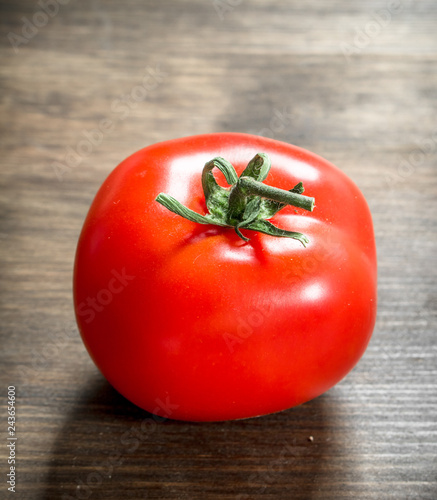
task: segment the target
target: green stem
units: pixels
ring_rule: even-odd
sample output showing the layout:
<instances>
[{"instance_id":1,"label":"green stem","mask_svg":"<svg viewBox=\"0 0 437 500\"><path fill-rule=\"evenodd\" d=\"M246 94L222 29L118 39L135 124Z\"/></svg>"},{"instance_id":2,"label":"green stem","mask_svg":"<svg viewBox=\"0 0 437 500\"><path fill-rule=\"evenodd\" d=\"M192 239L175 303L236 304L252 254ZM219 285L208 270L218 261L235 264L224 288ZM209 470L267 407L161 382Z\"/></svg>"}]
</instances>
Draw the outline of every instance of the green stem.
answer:
<instances>
[{"instance_id":1,"label":"green stem","mask_svg":"<svg viewBox=\"0 0 437 500\"><path fill-rule=\"evenodd\" d=\"M218 157L206 163L203 169L202 174L202 186L205 196L207 203L212 194L221 188L218 185L212 172L213 168L218 168L223 174L225 178L229 185L237 184L238 180L238 177L232 164L223 158Z\"/></svg>"},{"instance_id":2,"label":"green stem","mask_svg":"<svg viewBox=\"0 0 437 500\"><path fill-rule=\"evenodd\" d=\"M310 240L303 234L278 228L267 220L288 204L309 211L314 209L314 198L302 195L304 189L301 181L289 191L263 184L263 180L267 177L271 164L267 154L259 153L250 162L239 179L234 168L226 159L218 157L206 163L202 173L202 184L209 213L204 215L199 214L185 207L172 197L163 193L157 196L156 201L175 213L194 222L205 224L211 224L234 227L238 235L245 241L249 240L241 233L240 229L246 229L262 232L273 236L293 238L299 241L305 246ZM218 168L224 175L230 187L226 188L219 186L212 172L213 168Z\"/></svg>"},{"instance_id":3,"label":"green stem","mask_svg":"<svg viewBox=\"0 0 437 500\"><path fill-rule=\"evenodd\" d=\"M306 196L264 184L249 177L241 177L234 190L240 189L244 193L247 195L257 195L264 198L270 199L277 202L283 203L304 209L308 211L313 211L315 202L314 198Z\"/></svg>"},{"instance_id":4,"label":"green stem","mask_svg":"<svg viewBox=\"0 0 437 500\"><path fill-rule=\"evenodd\" d=\"M314 207L314 198L309 197L292 191L287 191L282 189L267 185L252 178L247 176L242 176L231 190L229 197L228 222L232 225L241 224L241 220L247 205L248 197L258 196L262 198L276 202L279 209L286 205L290 205L312 211Z\"/></svg>"}]
</instances>

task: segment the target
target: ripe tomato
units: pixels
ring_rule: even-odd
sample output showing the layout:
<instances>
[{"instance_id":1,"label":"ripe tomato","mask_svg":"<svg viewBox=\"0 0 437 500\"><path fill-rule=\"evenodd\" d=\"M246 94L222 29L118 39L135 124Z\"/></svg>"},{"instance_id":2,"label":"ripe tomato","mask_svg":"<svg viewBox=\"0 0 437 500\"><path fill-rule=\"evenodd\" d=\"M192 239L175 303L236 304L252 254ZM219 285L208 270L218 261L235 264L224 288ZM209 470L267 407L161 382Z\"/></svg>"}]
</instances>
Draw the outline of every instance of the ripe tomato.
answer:
<instances>
[{"instance_id":1,"label":"ripe tomato","mask_svg":"<svg viewBox=\"0 0 437 500\"><path fill-rule=\"evenodd\" d=\"M251 417L283 410L312 399L329 389L348 373L362 356L371 336L376 316L376 252L371 216L364 197L354 183L337 168L319 156L297 147L270 139L243 134L223 133L195 136L159 143L140 150L121 163L109 176L99 190L91 206L78 243L74 273L74 297L77 320L84 343L96 365L111 384L126 398L147 411L180 420L211 421ZM223 157L231 163L239 175L254 155L259 152L266 153L273 164L266 184L287 190L302 180L307 196L316 198L314 211L287 206L271 219L281 229L304 233L303 239L284 238L240 228L240 236L232 228L219 225L199 225L170 211L155 200L162 191L200 214L208 214L201 179L204 164L215 157ZM219 185L227 186L223 175L218 171L215 177Z\"/></svg>"}]
</instances>

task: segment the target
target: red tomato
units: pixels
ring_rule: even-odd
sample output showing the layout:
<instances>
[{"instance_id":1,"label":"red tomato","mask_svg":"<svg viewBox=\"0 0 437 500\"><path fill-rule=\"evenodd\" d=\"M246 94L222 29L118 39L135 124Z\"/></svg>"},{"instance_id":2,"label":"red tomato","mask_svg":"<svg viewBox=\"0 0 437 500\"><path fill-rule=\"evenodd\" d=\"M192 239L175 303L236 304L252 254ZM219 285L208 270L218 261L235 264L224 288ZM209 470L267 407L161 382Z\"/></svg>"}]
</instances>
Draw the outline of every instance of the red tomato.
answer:
<instances>
[{"instance_id":1,"label":"red tomato","mask_svg":"<svg viewBox=\"0 0 437 500\"><path fill-rule=\"evenodd\" d=\"M125 397L143 409L162 416L191 421L213 421L259 416L293 407L320 395L339 381L352 369L364 352L374 328L376 312L376 251L371 216L363 195L347 176L323 158L300 148L270 139L243 134L223 133L190 137L159 143L140 150L121 163L103 183L92 204L79 239L74 270L74 297L77 320L83 340L92 358L104 376ZM170 211L154 200L160 192L165 192L200 214L207 214L201 180L203 165L217 155L228 160L240 174L254 155L259 152L266 153L273 163L266 184L288 190L302 180L307 195L316 199L313 212L288 206L271 219L280 228L303 233L309 240L305 247L300 241L241 229L248 242L242 240L232 228L197 224ZM218 172L217 183L227 186L223 176Z\"/></svg>"}]
</instances>

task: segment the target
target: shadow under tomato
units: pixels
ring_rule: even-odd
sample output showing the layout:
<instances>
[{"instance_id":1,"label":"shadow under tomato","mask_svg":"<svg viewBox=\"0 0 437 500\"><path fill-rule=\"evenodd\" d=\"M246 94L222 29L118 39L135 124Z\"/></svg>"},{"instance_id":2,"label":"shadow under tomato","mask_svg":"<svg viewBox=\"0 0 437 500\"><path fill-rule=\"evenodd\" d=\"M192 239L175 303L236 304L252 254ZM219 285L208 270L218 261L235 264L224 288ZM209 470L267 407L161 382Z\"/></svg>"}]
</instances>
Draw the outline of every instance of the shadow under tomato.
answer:
<instances>
[{"instance_id":1,"label":"shadow under tomato","mask_svg":"<svg viewBox=\"0 0 437 500\"><path fill-rule=\"evenodd\" d=\"M330 434L330 396L325 395L303 405L277 414L237 421L206 423L192 423L158 418L136 407L115 391L101 376L96 374L78 398L57 438L51 454L50 468L46 482L46 498L79 499L179 499L202 500L210 498L244 500L271 495L275 498L312 498L328 479L326 464L334 443Z\"/></svg>"}]
</instances>

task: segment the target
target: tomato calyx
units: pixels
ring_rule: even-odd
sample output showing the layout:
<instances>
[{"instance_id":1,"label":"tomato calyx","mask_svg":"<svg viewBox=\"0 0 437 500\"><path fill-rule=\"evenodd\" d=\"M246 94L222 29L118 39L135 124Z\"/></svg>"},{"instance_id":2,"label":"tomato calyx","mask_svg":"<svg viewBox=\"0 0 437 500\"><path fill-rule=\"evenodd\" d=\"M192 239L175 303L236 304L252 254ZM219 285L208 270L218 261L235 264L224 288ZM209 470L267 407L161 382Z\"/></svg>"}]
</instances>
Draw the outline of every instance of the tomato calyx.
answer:
<instances>
[{"instance_id":1,"label":"tomato calyx","mask_svg":"<svg viewBox=\"0 0 437 500\"><path fill-rule=\"evenodd\" d=\"M202 174L202 185L209 214L202 215L186 207L170 195L163 193L158 194L156 201L172 212L194 222L202 224L212 224L224 227L233 227L240 238L246 241L250 240L240 232L242 228L264 233L272 236L293 238L299 241L305 246L310 241L304 234L283 229L277 227L267 220L286 206L290 205L310 211L314 208L314 198L303 195L304 189L301 181L288 191L264 184L271 167L271 162L267 154L259 153L250 161L239 178L232 164L223 158L216 157L205 164ZM218 168L223 174L229 187L223 187L218 184L212 172L214 168Z\"/></svg>"}]
</instances>

